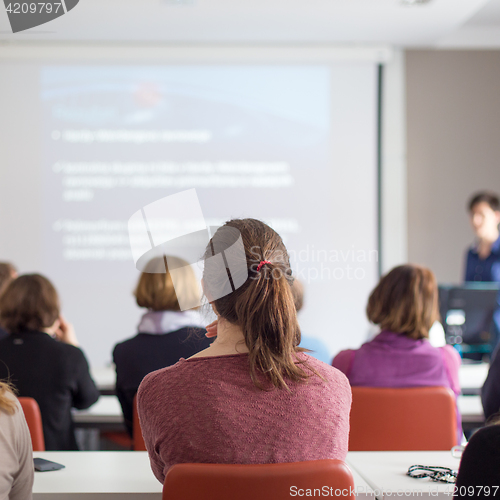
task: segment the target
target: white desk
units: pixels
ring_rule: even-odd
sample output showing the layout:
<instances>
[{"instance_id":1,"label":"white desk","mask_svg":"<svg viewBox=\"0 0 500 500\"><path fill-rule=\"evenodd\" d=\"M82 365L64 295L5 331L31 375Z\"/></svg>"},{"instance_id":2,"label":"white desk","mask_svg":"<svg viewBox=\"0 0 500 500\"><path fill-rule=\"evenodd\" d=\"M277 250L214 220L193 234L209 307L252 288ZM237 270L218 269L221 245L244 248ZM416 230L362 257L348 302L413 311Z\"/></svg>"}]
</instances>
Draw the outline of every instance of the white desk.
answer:
<instances>
[{"instance_id":1,"label":"white desk","mask_svg":"<svg viewBox=\"0 0 500 500\"><path fill-rule=\"evenodd\" d=\"M355 487L356 498L362 500L364 499L375 500L373 489L371 487L359 473L353 467L349 466L351 470L353 476ZM343 497L347 500L348 497Z\"/></svg>"},{"instance_id":2,"label":"white desk","mask_svg":"<svg viewBox=\"0 0 500 500\"><path fill-rule=\"evenodd\" d=\"M124 421L121 407L116 396L101 396L97 402L87 410L72 410L73 420L76 424L123 424Z\"/></svg>"},{"instance_id":3,"label":"white desk","mask_svg":"<svg viewBox=\"0 0 500 500\"><path fill-rule=\"evenodd\" d=\"M110 394L114 393L115 389L116 381L116 373L113 365L108 367L91 367L90 370L91 375L96 384L97 387L101 393L106 393Z\"/></svg>"},{"instance_id":4,"label":"white desk","mask_svg":"<svg viewBox=\"0 0 500 500\"><path fill-rule=\"evenodd\" d=\"M35 452L33 456L42 458L63 464L66 468L58 471L44 472L36 472L32 500L161 500L162 486L154 476L151 470L147 452Z\"/></svg>"},{"instance_id":5,"label":"white desk","mask_svg":"<svg viewBox=\"0 0 500 500\"><path fill-rule=\"evenodd\" d=\"M484 424L485 419L480 396L459 396L457 400L457 404L462 417L462 423L475 424L479 426Z\"/></svg>"},{"instance_id":6,"label":"white desk","mask_svg":"<svg viewBox=\"0 0 500 500\"><path fill-rule=\"evenodd\" d=\"M125 432L125 427L124 420L120 404L116 396L105 395L101 395L98 401L88 409L84 410L78 410L72 409L72 417L75 424L77 441L80 449L85 450L92 451L101 449L101 438L104 432Z\"/></svg>"},{"instance_id":7,"label":"white desk","mask_svg":"<svg viewBox=\"0 0 500 500\"><path fill-rule=\"evenodd\" d=\"M120 499L133 500L160 500L162 487L151 471L147 452L35 452L33 456L42 458L63 464L67 467L61 470L42 473L36 471L33 493L33 500L116 500ZM354 479L357 498L374 500L373 492L369 485L356 470L352 469Z\"/></svg>"},{"instance_id":8,"label":"white desk","mask_svg":"<svg viewBox=\"0 0 500 500\"><path fill-rule=\"evenodd\" d=\"M459 376L460 386L464 394L471 394L475 395L479 394L487 375L489 368L489 363L480 363L478 364L461 364L459 371Z\"/></svg>"},{"instance_id":9,"label":"white desk","mask_svg":"<svg viewBox=\"0 0 500 500\"><path fill-rule=\"evenodd\" d=\"M412 465L422 465L448 467L458 471L460 460L451 456L451 451L436 452L416 451L414 452L349 452L347 458L348 465L364 479L374 491L378 499L398 497L398 492L404 492L399 497L437 498L449 499L453 496L448 493L453 493L453 485L449 484L434 482L427 478L415 479L406 475L408 468Z\"/></svg>"}]
</instances>

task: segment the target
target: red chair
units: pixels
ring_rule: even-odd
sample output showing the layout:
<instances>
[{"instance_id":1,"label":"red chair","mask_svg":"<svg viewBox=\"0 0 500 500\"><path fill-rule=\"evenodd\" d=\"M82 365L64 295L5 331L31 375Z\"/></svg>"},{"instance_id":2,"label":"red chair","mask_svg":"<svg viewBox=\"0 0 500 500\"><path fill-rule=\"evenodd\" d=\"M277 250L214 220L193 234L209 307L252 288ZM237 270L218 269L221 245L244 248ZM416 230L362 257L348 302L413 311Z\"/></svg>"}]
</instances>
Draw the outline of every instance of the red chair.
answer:
<instances>
[{"instance_id":1,"label":"red chair","mask_svg":"<svg viewBox=\"0 0 500 500\"><path fill-rule=\"evenodd\" d=\"M116 448L116 446L125 450L133 450L133 442L127 431L115 431L117 432L110 431L100 432L100 439L110 441ZM101 447L106 446L103 441L101 441Z\"/></svg>"},{"instance_id":2,"label":"red chair","mask_svg":"<svg viewBox=\"0 0 500 500\"><path fill-rule=\"evenodd\" d=\"M38 403L32 397L18 397L19 401L23 410L29 429L32 442L33 451L45 451L45 446L41 415Z\"/></svg>"},{"instance_id":3,"label":"red chair","mask_svg":"<svg viewBox=\"0 0 500 500\"><path fill-rule=\"evenodd\" d=\"M457 424L455 395L450 389L443 387L391 388L352 387L353 400L350 417L349 451L384 451L449 450L456 445Z\"/></svg>"},{"instance_id":4,"label":"red chair","mask_svg":"<svg viewBox=\"0 0 500 500\"><path fill-rule=\"evenodd\" d=\"M133 402L133 451L146 451L146 446L143 438L139 419L137 409L137 396L135 394Z\"/></svg>"},{"instance_id":5,"label":"red chair","mask_svg":"<svg viewBox=\"0 0 500 500\"><path fill-rule=\"evenodd\" d=\"M318 460L305 462L252 465L202 464L176 464L168 471L163 488L162 500L289 500L293 496L307 496L307 490L311 490L311 497L316 489L321 493L339 490L337 495L344 499L355 499L353 475L345 462L338 460Z\"/></svg>"}]
</instances>

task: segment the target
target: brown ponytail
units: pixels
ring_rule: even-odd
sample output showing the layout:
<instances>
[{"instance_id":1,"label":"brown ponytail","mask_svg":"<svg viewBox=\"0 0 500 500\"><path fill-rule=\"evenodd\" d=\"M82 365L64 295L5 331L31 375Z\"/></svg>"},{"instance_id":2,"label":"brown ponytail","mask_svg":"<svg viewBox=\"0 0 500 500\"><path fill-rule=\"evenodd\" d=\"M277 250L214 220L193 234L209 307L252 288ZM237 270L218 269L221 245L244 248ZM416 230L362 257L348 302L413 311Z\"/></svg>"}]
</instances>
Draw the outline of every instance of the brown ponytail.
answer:
<instances>
[{"instance_id":1,"label":"brown ponytail","mask_svg":"<svg viewBox=\"0 0 500 500\"><path fill-rule=\"evenodd\" d=\"M244 283L229 294L213 301L213 305L220 316L241 328L249 351L250 375L255 385L261 389L265 387L259 374L263 374L275 388L288 388L285 380L304 381L310 376L303 368L306 364L297 359L296 353L306 351L298 346L301 338L291 286L293 281L288 254L280 236L272 229L262 222L254 219L240 219L227 222L214 236L213 241L217 240L216 245L218 249L231 247L234 242L234 233L241 235L245 256L245 262L241 261L234 266L223 268L229 273L232 283ZM212 283L220 283L221 279L212 267L207 265L207 259L216 254L212 241L205 255L204 282L210 298L210 287ZM235 275L235 269L242 269L249 274L247 278ZM257 269L262 261L271 262L262 265ZM231 232L228 228L237 229Z\"/></svg>"}]
</instances>

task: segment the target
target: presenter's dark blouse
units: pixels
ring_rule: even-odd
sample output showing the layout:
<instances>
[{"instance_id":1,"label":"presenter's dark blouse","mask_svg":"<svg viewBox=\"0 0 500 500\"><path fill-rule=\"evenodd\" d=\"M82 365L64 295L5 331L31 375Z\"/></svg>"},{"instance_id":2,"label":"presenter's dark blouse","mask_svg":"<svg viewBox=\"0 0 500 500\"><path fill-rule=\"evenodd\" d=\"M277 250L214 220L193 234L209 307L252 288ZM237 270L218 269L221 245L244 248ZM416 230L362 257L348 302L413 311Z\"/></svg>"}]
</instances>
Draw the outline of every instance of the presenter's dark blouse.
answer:
<instances>
[{"instance_id":1,"label":"presenter's dark blouse","mask_svg":"<svg viewBox=\"0 0 500 500\"><path fill-rule=\"evenodd\" d=\"M481 259L475 246L471 247L467 254L465 277L465 282L496 282L500 283L500 237L493 245L489 256L485 259ZM498 306L493 316L493 320L495 327L494 336L491 343L494 350L500 338L500 293L497 299Z\"/></svg>"},{"instance_id":2,"label":"presenter's dark blouse","mask_svg":"<svg viewBox=\"0 0 500 500\"><path fill-rule=\"evenodd\" d=\"M500 237L493 245L489 256L485 259L480 258L476 247L471 247L467 254L465 278L465 282L500 282Z\"/></svg>"}]
</instances>

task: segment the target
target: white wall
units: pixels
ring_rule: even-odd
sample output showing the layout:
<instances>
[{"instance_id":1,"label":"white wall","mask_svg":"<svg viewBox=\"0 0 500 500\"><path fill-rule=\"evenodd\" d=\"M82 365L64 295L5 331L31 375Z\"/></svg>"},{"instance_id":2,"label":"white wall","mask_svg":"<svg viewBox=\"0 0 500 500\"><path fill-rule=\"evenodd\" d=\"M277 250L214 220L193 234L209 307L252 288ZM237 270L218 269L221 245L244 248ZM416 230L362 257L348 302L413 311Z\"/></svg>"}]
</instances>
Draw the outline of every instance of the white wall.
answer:
<instances>
[{"instance_id":1,"label":"white wall","mask_svg":"<svg viewBox=\"0 0 500 500\"><path fill-rule=\"evenodd\" d=\"M434 270L440 283L459 282L463 279L464 253L474 238L469 225L466 205L471 194L478 190L489 189L500 193L500 103L498 83L500 79L500 51L408 50L406 55L407 131L408 165L408 253L410 262L423 264Z\"/></svg>"},{"instance_id":2,"label":"white wall","mask_svg":"<svg viewBox=\"0 0 500 500\"><path fill-rule=\"evenodd\" d=\"M407 236L407 193L406 156L405 55L404 50L394 50L393 58L385 64L383 73L382 96L381 166L381 272L385 273L395 266L405 263L408 259Z\"/></svg>"}]
</instances>

